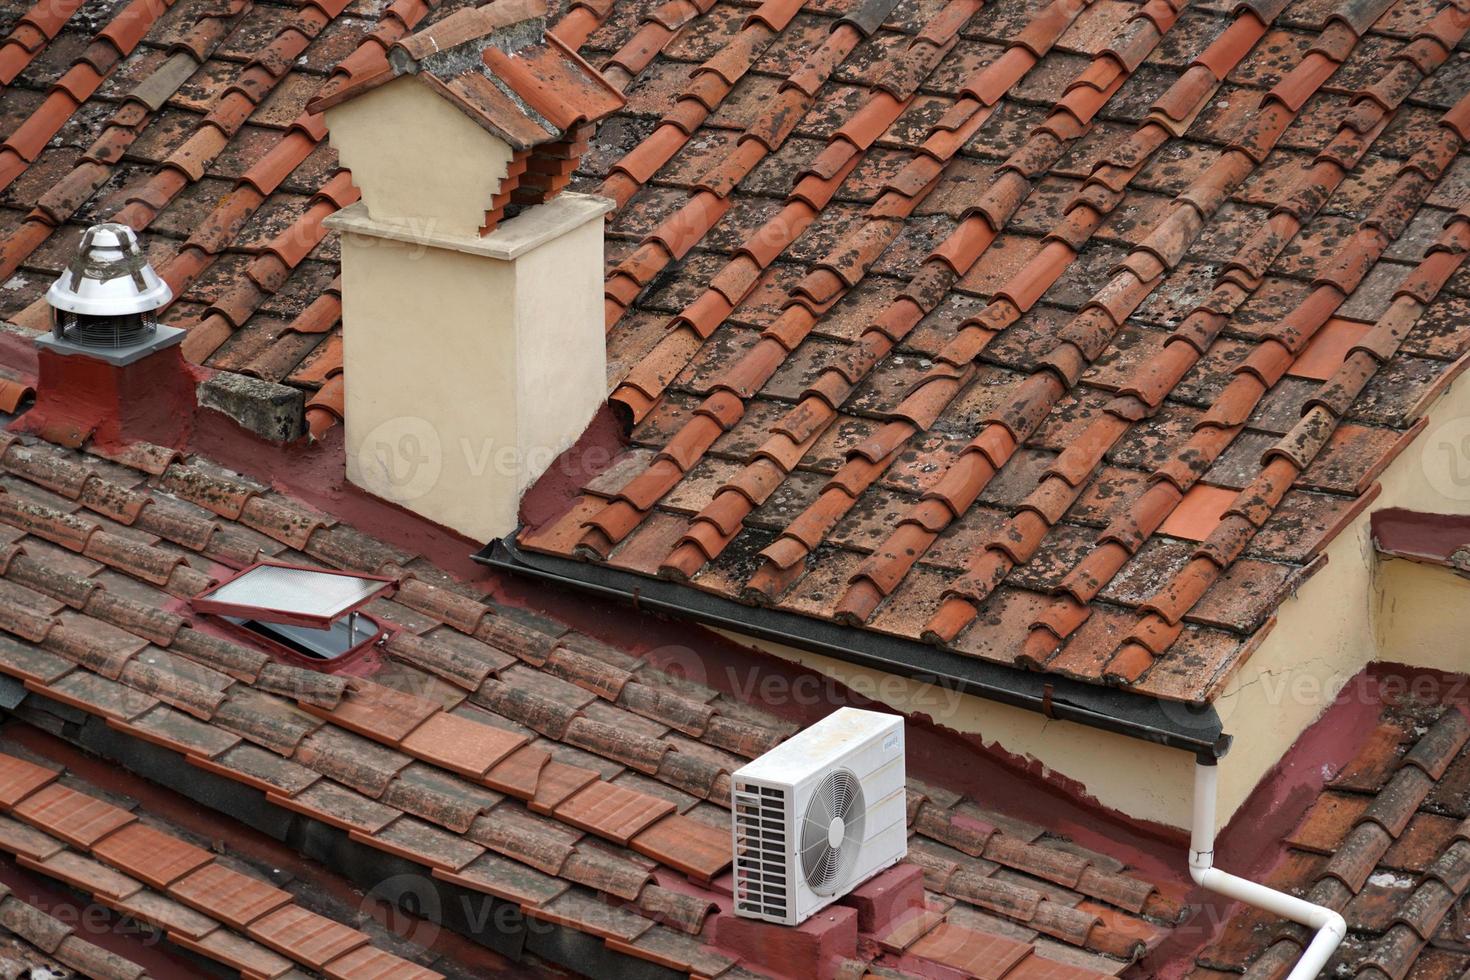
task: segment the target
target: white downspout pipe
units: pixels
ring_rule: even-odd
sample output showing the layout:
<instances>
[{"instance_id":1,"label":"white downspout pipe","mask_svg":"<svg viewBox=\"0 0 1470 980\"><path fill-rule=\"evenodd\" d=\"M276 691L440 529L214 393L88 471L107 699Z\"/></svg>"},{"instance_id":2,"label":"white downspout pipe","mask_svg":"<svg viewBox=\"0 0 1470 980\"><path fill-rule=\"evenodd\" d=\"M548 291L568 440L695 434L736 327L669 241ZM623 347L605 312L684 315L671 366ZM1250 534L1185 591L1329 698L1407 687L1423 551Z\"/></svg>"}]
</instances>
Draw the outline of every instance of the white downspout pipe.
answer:
<instances>
[{"instance_id":1,"label":"white downspout pipe","mask_svg":"<svg viewBox=\"0 0 1470 980\"><path fill-rule=\"evenodd\" d=\"M1197 884L1211 891L1296 922L1315 931L1314 938L1286 980L1315 980L1346 934L1346 922L1340 914L1330 909L1214 868L1214 829L1217 801L1218 764L1198 762L1196 766L1193 817L1189 863L1192 877Z\"/></svg>"}]
</instances>

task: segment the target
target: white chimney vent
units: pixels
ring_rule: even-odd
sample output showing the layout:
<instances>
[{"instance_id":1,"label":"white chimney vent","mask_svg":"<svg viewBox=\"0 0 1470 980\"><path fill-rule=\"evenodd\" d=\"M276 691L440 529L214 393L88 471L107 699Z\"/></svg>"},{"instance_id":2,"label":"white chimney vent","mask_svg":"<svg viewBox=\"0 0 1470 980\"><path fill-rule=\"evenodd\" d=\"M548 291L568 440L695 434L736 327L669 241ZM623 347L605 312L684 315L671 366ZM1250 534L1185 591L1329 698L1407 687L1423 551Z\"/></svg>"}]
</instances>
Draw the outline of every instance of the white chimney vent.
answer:
<instances>
[{"instance_id":1,"label":"white chimney vent","mask_svg":"<svg viewBox=\"0 0 1470 980\"><path fill-rule=\"evenodd\" d=\"M38 342L61 354L83 351L118 365L126 364L182 339L184 331L158 325L156 313L173 299L172 291L148 263L136 232L123 224L105 223L90 227L83 235L72 261L45 294L53 315L53 335Z\"/></svg>"}]
</instances>

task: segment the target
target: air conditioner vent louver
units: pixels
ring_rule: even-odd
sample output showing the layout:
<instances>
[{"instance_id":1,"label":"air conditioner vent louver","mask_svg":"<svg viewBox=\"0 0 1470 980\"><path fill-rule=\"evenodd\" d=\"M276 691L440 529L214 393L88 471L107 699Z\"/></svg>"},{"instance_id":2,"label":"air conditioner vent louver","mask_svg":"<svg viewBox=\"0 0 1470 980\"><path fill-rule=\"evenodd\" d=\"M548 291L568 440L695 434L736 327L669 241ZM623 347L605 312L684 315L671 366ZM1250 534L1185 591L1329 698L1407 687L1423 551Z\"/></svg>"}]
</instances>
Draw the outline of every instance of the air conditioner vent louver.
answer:
<instances>
[{"instance_id":1,"label":"air conditioner vent louver","mask_svg":"<svg viewBox=\"0 0 1470 980\"><path fill-rule=\"evenodd\" d=\"M843 707L740 769L732 777L735 914L792 925L798 924L869 877L899 861L907 851L905 779L902 718L892 715Z\"/></svg>"},{"instance_id":2,"label":"air conditioner vent louver","mask_svg":"<svg viewBox=\"0 0 1470 980\"><path fill-rule=\"evenodd\" d=\"M783 789L746 784L736 784L733 791L736 850L734 864L737 907L739 911L763 917L769 916L784 919L790 913L790 894L787 865L790 846L786 833L788 796Z\"/></svg>"}]
</instances>

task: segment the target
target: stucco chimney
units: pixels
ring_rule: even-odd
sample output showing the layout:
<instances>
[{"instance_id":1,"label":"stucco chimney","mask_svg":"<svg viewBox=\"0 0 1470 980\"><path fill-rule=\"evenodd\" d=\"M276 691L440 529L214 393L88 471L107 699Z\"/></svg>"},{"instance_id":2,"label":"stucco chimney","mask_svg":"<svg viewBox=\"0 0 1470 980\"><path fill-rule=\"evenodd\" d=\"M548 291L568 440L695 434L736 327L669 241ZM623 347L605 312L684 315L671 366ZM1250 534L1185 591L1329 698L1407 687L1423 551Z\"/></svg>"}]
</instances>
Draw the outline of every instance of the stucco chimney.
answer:
<instances>
[{"instance_id":1,"label":"stucco chimney","mask_svg":"<svg viewBox=\"0 0 1470 980\"><path fill-rule=\"evenodd\" d=\"M171 290L149 265L136 232L126 225L105 223L84 231L72 260L45 295L52 314L52 331L38 337L38 375L35 406L18 420L16 428L41 434L49 440L76 447L90 439L106 446L142 441L178 447L183 443L194 408L197 378L182 358L179 345L186 331L158 323L156 315L172 298Z\"/></svg>"},{"instance_id":2,"label":"stucco chimney","mask_svg":"<svg viewBox=\"0 0 1470 980\"><path fill-rule=\"evenodd\" d=\"M472 538L484 541L513 529L521 494L582 432L605 398L605 354L602 306L603 218L612 202L565 191L596 121L622 105L622 96L589 65L546 31L546 0L502 0L483 7L465 9L393 45L383 68L313 102L324 111L332 142L361 192L361 201L328 219L341 234L347 476L353 483Z\"/></svg>"}]
</instances>

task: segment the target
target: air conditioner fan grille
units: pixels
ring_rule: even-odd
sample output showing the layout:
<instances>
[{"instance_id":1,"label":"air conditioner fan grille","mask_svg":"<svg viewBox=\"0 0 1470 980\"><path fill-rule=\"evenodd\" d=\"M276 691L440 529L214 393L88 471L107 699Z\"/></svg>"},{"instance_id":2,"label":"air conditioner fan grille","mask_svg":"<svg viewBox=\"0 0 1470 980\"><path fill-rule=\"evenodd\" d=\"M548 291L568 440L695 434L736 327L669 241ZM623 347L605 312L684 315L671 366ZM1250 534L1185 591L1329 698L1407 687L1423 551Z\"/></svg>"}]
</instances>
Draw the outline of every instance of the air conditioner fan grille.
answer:
<instances>
[{"instance_id":1,"label":"air conditioner fan grille","mask_svg":"<svg viewBox=\"0 0 1470 980\"><path fill-rule=\"evenodd\" d=\"M813 794L802 817L800 852L802 870L809 886L819 895L832 895L846 885L858 860L864 838L865 803L860 782L850 770L838 769L828 774Z\"/></svg>"}]
</instances>

